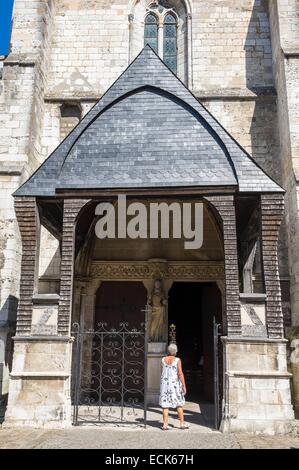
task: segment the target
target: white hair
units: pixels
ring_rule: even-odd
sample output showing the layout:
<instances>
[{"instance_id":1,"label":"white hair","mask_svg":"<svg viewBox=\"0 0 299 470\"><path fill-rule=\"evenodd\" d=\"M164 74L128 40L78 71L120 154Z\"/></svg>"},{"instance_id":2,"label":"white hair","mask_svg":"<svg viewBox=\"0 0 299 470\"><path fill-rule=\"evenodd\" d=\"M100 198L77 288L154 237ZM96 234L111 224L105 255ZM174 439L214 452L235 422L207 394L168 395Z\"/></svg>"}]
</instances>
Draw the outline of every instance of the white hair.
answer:
<instances>
[{"instance_id":1,"label":"white hair","mask_svg":"<svg viewBox=\"0 0 299 470\"><path fill-rule=\"evenodd\" d=\"M168 354L174 356L177 354L178 350L177 345L173 343L169 344L169 345L167 349Z\"/></svg>"}]
</instances>

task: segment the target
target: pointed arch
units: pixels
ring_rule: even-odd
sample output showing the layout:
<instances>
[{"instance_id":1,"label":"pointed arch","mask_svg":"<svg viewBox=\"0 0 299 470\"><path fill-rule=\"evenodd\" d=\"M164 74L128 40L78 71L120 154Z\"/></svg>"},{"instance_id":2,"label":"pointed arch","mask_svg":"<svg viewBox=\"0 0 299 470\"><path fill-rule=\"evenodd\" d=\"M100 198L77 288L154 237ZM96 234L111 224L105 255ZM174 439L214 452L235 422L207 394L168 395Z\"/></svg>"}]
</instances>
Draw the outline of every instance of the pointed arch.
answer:
<instances>
[{"instance_id":1,"label":"pointed arch","mask_svg":"<svg viewBox=\"0 0 299 470\"><path fill-rule=\"evenodd\" d=\"M130 0L128 4L128 14L134 14L134 10L137 3L141 1L139 0ZM189 0L182 0L182 2L184 5L187 12L187 14L192 14L192 8L191 1ZM153 4L153 0L149 0L149 4L151 1Z\"/></svg>"},{"instance_id":2,"label":"pointed arch","mask_svg":"<svg viewBox=\"0 0 299 470\"><path fill-rule=\"evenodd\" d=\"M148 43L157 54L158 52L158 19L156 15L152 12L150 12L146 15L144 23L144 45L145 47Z\"/></svg>"}]
</instances>

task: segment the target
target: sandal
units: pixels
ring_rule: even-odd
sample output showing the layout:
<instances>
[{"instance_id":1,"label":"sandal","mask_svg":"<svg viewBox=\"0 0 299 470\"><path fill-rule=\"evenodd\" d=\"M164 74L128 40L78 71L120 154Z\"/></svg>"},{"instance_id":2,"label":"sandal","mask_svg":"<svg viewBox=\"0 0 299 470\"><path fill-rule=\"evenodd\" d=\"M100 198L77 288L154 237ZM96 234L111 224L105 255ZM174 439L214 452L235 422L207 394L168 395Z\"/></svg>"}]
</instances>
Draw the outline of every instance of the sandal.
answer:
<instances>
[{"instance_id":1,"label":"sandal","mask_svg":"<svg viewBox=\"0 0 299 470\"><path fill-rule=\"evenodd\" d=\"M170 429L168 425L167 426L163 425L161 429L164 431L166 431Z\"/></svg>"},{"instance_id":2,"label":"sandal","mask_svg":"<svg viewBox=\"0 0 299 470\"><path fill-rule=\"evenodd\" d=\"M189 429L189 425L185 423L182 425L180 425L180 429L184 430Z\"/></svg>"}]
</instances>

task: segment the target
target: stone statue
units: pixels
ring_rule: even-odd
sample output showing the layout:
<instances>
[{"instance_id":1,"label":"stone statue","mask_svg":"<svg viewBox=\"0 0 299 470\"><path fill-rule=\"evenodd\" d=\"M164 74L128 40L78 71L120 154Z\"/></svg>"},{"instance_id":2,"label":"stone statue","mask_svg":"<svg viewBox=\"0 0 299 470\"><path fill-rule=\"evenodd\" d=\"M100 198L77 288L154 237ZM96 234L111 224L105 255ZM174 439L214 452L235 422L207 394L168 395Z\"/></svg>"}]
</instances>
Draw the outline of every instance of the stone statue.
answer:
<instances>
[{"instance_id":1,"label":"stone statue","mask_svg":"<svg viewBox=\"0 0 299 470\"><path fill-rule=\"evenodd\" d=\"M149 300L149 304L151 308L151 314L149 326L149 337L150 341L154 342L158 342L165 341L166 310L167 300L163 291L162 284L161 280L157 279L154 283L154 287Z\"/></svg>"}]
</instances>

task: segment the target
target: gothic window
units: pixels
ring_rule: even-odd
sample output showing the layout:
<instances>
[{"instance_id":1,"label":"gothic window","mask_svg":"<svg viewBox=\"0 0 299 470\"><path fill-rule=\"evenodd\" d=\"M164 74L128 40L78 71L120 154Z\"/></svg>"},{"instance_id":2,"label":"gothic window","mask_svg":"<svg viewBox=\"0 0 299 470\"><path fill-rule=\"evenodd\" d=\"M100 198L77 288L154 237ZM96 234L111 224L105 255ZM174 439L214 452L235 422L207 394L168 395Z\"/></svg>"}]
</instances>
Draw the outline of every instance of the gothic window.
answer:
<instances>
[{"instance_id":1,"label":"gothic window","mask_svg":"<svg viewBox=\"0 0 299 470\"><path fill-rule=\"evenodd\" d=\"M177 68L177 23L175 17L171 14L167 14L165 17L163 31L164 32L163 39L163 57L164 61L169 68L176 74Z\"/></svg>"},{"instance_id":2,"label":"gothic window","mask_svg":"<svg viewBox=\"0 0 299 470\"><path fill-rule=\"evenodd\" d=\"M183 82L192 86L192 63L188 61L191 56L192 45L191 38L191 17L190 0L131 0L131 8L128 16L129 32L129 60L132 61L138 54L144 45L149 44L167 65Z\"/></svg>"},{"instance_id":3,"label":"gothic window","mask_svg":"<svg viewBox=\"0 0 299 470\"><path fill-rule=\"evenodd\" d=\"M168 13L169 9L168 10L159 4L155 4L150 8L156 12L150 11L145 18L144 27L144 45L149 44L164 61L171 70L175 73L177 73L177 20L173 13Z\"/></svg>"},{"instance_id":4,"label":"gothic window","mask_svg":"<svg viewBox=\"0 0 299 470\"><path fill-rule=\"evenodd\" d=\"M144 45L148 44L154 49L157 54L158 52L158 22L156 17L152 14L148 14L146 17L145 21L144 38Z\"/></svg>"}]
</instances>

